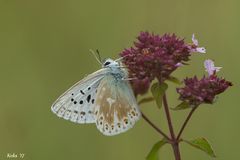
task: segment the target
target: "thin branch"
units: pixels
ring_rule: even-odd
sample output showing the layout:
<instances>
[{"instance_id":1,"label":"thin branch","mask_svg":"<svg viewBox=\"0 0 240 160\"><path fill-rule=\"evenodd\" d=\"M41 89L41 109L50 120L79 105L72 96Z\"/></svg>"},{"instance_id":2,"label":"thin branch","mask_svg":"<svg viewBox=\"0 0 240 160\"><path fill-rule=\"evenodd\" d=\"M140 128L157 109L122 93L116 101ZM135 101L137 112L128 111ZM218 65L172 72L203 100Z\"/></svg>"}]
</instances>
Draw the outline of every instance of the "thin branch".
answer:
<instances>
[{"instance_id":1,"label":"thin branch","mask_svg":"<svg viewBox=\"0 0 240 160\"><path fill-rule=\"evenodd\" d=\"M180 139L181 135L185 128L192 115L196 109L198 107L193 107L189 113L181 128L178 134L177 139L178 141Z\"/></svg>"},{"instance_id":2,"label":"thin branch","mask_svg":"<svg viewBox=\"0 0 240 160\"><path fill-rule=\"evenodd\" d=\"M172 139L175 140L175 136L172 123L171 118L169 111L169 107L167 101L166 94L163 95L163 100L164 108L166 115L169 129Z\"/></svg>"},{"instance_id":3,"label":"thin branch","mask_svg":"<svg viewBox=\"0 0 240 160\"><path fill-rule=\"evenodd\" d=\"M160 129L147 118L143 112L142 115L142 116L144 120L148 123L159 133L165 138L169 141L171 141L171 139Z\"/></svg>"},{"instance_id":4,"label":"thin branch","mask_svg":"<svg viewBox=\"0 0 240 160\"><path fill-rule=\"evenodd\" d=\"M175 160L181 160L181 156L179 148L179 143L175 137L175 135L172 123L170 114L169 109L168 102L167 104L166 92L163 96L163 102L164 108L166 115L169 129L171 136L172 142L173 140L172 147L174 152L175 158Z\"/></svg>"}]
</instances>

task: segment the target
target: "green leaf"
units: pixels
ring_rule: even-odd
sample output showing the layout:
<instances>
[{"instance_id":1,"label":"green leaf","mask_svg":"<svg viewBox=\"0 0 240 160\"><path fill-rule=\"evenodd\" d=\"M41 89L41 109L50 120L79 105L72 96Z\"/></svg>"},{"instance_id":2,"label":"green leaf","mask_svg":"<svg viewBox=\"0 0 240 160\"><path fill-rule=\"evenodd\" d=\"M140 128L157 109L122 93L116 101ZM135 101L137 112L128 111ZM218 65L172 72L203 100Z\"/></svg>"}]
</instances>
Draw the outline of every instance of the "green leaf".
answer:
<instances>
[{"instance_id":1,"label":"green leaf","mask_svg":"<svg viewBox=\"0 0 240 160\"><path fill-rule=\"evenodd\" d=\"M166 83L160 83L162 84L156 83L154 83L151 88L151 91L154 98L159 109L160 109L162 105L162 101L163 95L164 95L166 90L167 90L168 86Z\"/></svg>"},{"instance_id":2,"label":"green leaf","mask_svg":"<svg viewBox=\"0 0 240 160\"><path fill-rule=\"evenodd\" d=\"M152 97L148 97L141 99L138 103L139 105L143 103L152 102L150 101L156 100Z\"/></svg>"},{"instance_id":3,"label":"green leaf","mask_svg":"<svg viewBox=\"0 0 240 160\"><path fill-rule=\"evenodd\" d=\"M177 106L174 108L170 108L173 110L182 110L192 108L188 103L184 101L184 102L181 103Z\"/></svg>"},{"instance_id":4,"label":"green leaf","mask_svg":"<svg viewBox=\"0 0 240 160\"><path fill-rule=\"evenodd\" d=\"M178 78L171 76L167 79L167 80L176 84L181 85L182 84L182 80L181 82Z\"/></svg>"},{"instance_id":5,"label":"green leaf","mask_svg":"<svg viewBox=\"0 0 240 160\"><path fill-rule=\"evenodd\" d=\"M149 153L146 158L146 160L158 160L158 152L161 147L165 144L167 143L166 140L165 141L164 139L160 141L155 144L154 145Z\"/></svg>"},{"instance_id":6,"label":"green leaf","mask_svg":"<svg viewBox=\"0 0 240 160\"><path fill-rule=\"evenodd\" d=\"M204 138L196 138L198 139L190 140L191 141L183 140L183 141L189 144L194 147L203 151L212 157L216 157L216 156L211 146L208 141Z\"/></svg>"}]
</instances>

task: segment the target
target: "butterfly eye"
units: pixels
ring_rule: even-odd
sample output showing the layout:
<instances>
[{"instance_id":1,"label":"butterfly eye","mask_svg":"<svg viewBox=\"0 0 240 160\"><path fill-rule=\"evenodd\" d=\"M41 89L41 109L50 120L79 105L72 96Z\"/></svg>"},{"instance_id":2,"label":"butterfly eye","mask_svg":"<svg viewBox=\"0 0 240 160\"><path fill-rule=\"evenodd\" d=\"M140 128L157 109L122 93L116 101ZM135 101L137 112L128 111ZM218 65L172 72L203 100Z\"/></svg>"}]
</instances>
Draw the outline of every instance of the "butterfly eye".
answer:
<instances>
[{"instance_id":1,"label":"butterfly eye","mask_svg":"<svg viewBox=\"0 0 240 160\"><path fill-rule=\"evenodd\" d=\"M108 61L104 63L104 66L106 66L110 64L110 62Z\"/></svg>"}]
</instances>

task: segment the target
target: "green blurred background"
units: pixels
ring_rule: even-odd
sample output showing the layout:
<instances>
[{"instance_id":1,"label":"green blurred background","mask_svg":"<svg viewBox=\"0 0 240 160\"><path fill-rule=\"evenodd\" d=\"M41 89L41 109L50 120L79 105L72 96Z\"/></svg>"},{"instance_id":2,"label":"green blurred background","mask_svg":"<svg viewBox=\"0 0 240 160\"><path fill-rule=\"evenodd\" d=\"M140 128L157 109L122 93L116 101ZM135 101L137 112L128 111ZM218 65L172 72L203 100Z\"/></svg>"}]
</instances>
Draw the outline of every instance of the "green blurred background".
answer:
<instances>
[{"instance_id":1,"label":"green blurred background","mask_svg":"<svg viewBox=\"0 0 240 160\"><path fill-rule=\"evenodd\" d=\"M116 1L70 0L66 1L60 0L0 0L0 101L0 160L6 159L6 153L25 153L25 159L33 160L54 159L63 160L72 159L135 160L140 160L145 158L153 144L161 138L142 118L135 127L124 134L111 137L104 136L96 129L95 125L78 125L58 118L49 110L53 101L70 86L88 74L96 70L100 67L89 51L89 49L99 49L103 57L117 58L119 53L125 48L130 47L138 33L146 30L160 34L169 33L175 33L190 42L192 33L199 39L200 45L207 47L207 54L193 54L190 66L183 67L173 74L181 78L196 74L201 77L204 73L203 64L204 59L209 58L216 60L216 66L224 66L219 74L232 81L235 85L220 96L214 106L204 105L196 112L184 133L183 137L190 139L203 136L209 139L217 154L217 160L235 160L240 159L240 155L238 150L240 142L239 138L240 132L239 119L240 109L238 105L240 76L239 71L240 46L239 42L240 32L240 2L236 0L173 0L169 1L159 0L126 0ZM154 103L141 106L142 111L166 131L168 131L164 114L159 112ZM205 154L185 144L181 144L181 151L183 160L208 160L212 159ZM188 111L173 112L175 130L177 130ZM173 159L171 147L166 145L159 153L160 159L169 160ZM174 106L179 103L176 99L175 85L171 85L168 92L170 105Z\"/></svg>"}]
</instances>

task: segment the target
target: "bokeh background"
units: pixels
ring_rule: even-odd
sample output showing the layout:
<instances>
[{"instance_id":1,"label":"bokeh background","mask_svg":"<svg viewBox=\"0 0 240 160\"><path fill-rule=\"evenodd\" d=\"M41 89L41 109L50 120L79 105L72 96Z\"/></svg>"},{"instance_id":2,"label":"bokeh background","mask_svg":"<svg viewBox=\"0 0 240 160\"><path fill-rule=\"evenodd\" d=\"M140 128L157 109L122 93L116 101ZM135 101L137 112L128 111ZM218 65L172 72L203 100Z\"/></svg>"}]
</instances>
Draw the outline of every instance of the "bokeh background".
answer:
<instances>
[{"instance_id":1,"label":"bokeh background","mask_svg":"<svg viewBox=\"0 0 240 160\"><path fill-rule=\"evenodd\" d=\"M236 0L156 0L123 0L119 1L107 0L70 0L66 1L60 0L0 0L0 132L0 160L6 159L7 153L25 153L25 159L33 160L54 159L63 160L67 159L108 160L141 160L145 158L150 149L161 137L142 119L137 123L135 127L124 134L112 137L103 136L94 125L79 125L60 119L50 112L50 107L53 101L70 86L88 74L100 68L99 65L90 53L88 49L99 49L103 57L117 58L119 53L125 48L130 47L140 31L148 31L160 34L169 33L174 33L190 42L192 33L199 39L200 45L207 47L207 54L194 54L191 58L190 66L186 66L175 72L175 76L182 78L195 75L201 76L204 74L203 61L208 58L214 59L217 66L224 67L219 74L234 83L234 86L221 95L218 100L213 106L204 105L196 112L184 133L184 138L190 139L203 136L210 140L217 155L217 160L240 160L239 147L240 142L239 138L240 132L239 84L240 78L239 69L240 47L239 41L240 33L240 2ZM142 111L167 132L167 128L164 114L156 108L154 102L141 106ZM185 144L181 144L182 160L189 160L194 159L201 160L209 160L213 158ZM188 111L173 112L175 131L178 129ZM177 96L175 89L176 85L172 84L168 93L170 106L178 105ZM173 159L171 147L166 145L159 153L160 159L167 160Z\"/></svg>"}]
</instances>

